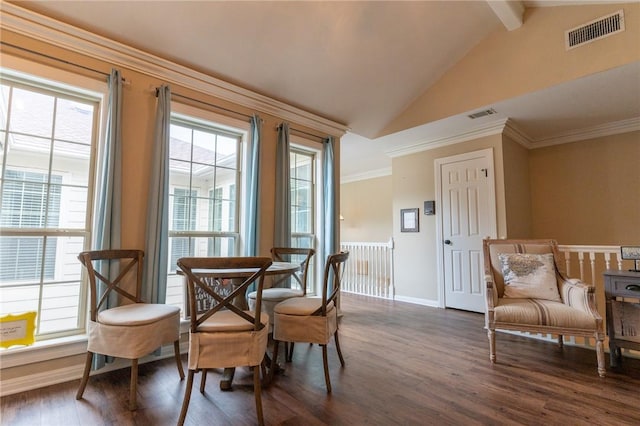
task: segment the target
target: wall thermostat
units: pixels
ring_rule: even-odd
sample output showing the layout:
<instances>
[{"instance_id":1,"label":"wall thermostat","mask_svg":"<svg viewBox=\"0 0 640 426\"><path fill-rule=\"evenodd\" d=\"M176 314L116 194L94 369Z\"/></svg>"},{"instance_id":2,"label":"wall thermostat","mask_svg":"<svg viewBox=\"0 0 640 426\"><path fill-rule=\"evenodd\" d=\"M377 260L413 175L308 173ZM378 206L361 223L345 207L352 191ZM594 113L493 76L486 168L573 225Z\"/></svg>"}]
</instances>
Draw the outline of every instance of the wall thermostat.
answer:
<instances>
[{"instance_id":1,"label":"wall thermostat","mask_svg":"<svg viewBox=\"0 0 640 426\"><path fill-rule=\"evenodd\" d=\"M424 214L427 215L435 215L435 201L433 200L429 200L431 201L425 201L424 204Z\"/></svg>"}]
</instances>

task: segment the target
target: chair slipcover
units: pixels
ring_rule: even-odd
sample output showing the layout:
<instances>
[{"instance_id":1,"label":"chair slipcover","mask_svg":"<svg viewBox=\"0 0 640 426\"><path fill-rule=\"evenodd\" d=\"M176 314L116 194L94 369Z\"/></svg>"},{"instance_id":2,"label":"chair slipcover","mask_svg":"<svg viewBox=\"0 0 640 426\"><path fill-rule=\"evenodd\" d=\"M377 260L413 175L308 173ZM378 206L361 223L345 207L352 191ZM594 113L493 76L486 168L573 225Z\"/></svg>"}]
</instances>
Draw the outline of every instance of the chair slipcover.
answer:
<instances>
[{"instance_id":1,"label":"chair slipcover","mask_svg":"<svg viewBox=\"0 0 640 426\"><path fill-rule=\"evenodd\" d=\"M321 345L323 352L323 360L327 392L331 393L331 386L328 369L327 350L327 344L333 335L339 358L342 366L344 366L344 360L340 349L338 335L338 313L337 304L340 287L341 272L349 255L348 251L328 256L325 267L322 292L320 297L291 298L276 305L274 311L274 326L273 330L274 350L271 372L275 371L276 366L279 341L293 343L298 342L315 343Z\"/></svg>"},{"instance_id":2,"label":"chair slipcover","mask_svg":"<svg viewBox=\"0 0 640 426\"><path fill-rule=\"evenodd\" d=\"M182 425L186 418L195 372L203 371L200 391L204 393L205 377L208 369L247 366L254 368L254 390L258 422L262 425L263 421L261 397L260 368L266 352L269 329L269 316L261 311L261 299L265 271L272 263L271 259L266 257L211 257L207 258L180 258L177 263L186 276L190 321L188 372L187 384L181 412L178 424ZM256 281L256 305L254 310L243 310L237 298L243 297L248 287Z\"/></svg>"},{"instance_id":3,"label":"chair slipcover","mask_svg":"<svg viewBox=\"0 0 640 426\"><path fill-rule=\"evenodd\" d=\"M292 262L296 262L300 263L300 271L292 276L284 277L278 281L270 288L263 289L262 298L262 311L268 313L270 320L270 325L272 328L274 321L274 309L277 304L290 298L306 296L307 280L308 272L311 259L315 253L315 249L275 247L271 249L272 257L273 261ZM247 295L248 305L252 311L255 307L256 292L252 291ZM279 287L279 283L285 283L289 285L288 287ZM296 287L292 287L293 282L297 283Z\"/></svg>"},{"instance_id":4,"label":"chair slipcover","mask_svg":"<svg viewBox=\"0 0 640 426\"><path fill-rule=\"evenodd\" d=\"M132 360L131 381L129 404L130 411L136 409L137 375L138 358L147 355L166 344L173 343L176 361L180 377L184 378L179 346L180 328L180 309L172 305L143 303L141 299L142 272L144 251L140 250L119 250L82 251L78 257L86 269L90 288L90 319L88 323L88 337L87 354L84 373L76 398L81 399L88 380L94 353ZM99 262L104 262L104 271L111 267L110 262L117 262L119 266L119 273L117 278L110 280L100 272ZM120 296L118 306L102 309L113 292ZM134 286L134 291L127 290L127 286Z\"/></svg>"}]
</instances>

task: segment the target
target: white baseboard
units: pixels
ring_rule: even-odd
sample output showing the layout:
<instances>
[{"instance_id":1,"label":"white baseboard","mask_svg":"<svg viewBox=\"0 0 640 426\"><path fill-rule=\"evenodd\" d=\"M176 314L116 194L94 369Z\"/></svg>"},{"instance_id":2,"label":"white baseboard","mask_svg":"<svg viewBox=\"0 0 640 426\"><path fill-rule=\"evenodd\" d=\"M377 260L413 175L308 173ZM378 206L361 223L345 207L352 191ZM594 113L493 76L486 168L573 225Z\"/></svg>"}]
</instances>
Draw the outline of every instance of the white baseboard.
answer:
<instances>
[{"instance_id":1,"label":"white baseboard","mask_svg":"<svg viewBox=\"0 0 640 426\"><path fill-rule=\"evenodd\" d=\"M396 295L393 300L400 301L415 304L431 307L439 308L440 306L438 301L436 300L424 299L420 298L416 298L404 296L400 296Z\"/></svg>"},{"instance_id":2,"label":"white baseboard","mask_svg":"<svg viewBox=\"0 0 640 426\"><path fill-rule=\"evenodd\" d=\"M10 379L5 379L0 381L0 397L66 382L74 380L79 380L82 376L84 368L84 363L81 363L34 374L17 377ZM130 367L132 361L125 359L115 359L114 362L106 365L102 368L91 372L91 376ZM155 361L166 358L173 357L174 353L173 345L166 345L161 348L161 352L159 356L150 355L143 358L139 359L139 364ZM188 353L188 341L182 341L180 347L181 354Z\"/></svg>"}]
</instances>

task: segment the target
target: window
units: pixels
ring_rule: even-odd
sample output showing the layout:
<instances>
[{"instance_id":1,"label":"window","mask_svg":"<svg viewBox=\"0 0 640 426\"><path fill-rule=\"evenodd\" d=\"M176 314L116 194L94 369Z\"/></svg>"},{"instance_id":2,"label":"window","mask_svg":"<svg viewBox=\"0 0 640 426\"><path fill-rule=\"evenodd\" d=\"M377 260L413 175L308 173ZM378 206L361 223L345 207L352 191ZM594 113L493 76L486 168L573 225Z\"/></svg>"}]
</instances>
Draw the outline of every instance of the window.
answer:
<instances>
[{"instance_id":1,"label":"window","mask_svg":"<svg viewBox=\"0 0 640 426\"><path fill-rule=\"evenodd\" d=\"M172 119L170 130L170 145L169 254L167 302L183 308L184 298L184 288L181 276L176 275L176 263L179 258L185 256L236 256L239 250L238 207L239 202L236 189L240 180L240 144L243 134L230 132L212 123L180 116Z\"/></svg>"},{"instance_id":2,"label":"window","mask_svg":"<svg viewBox=\"0 0 640 426\"><path fill-rule=\"evenodd\" d=\"M81 266L75 256L87 246L90 237L91 195L90 186L93 160L92 156L97 139L98 120L101 95L72 89L41 80L33 79L2 69L0 94L0 314L19 313L31 310L37 312L36 337L39 340L84 332L85 316L85 290L81 282Z\"/></svg>"},{"instance_id":3,"label":"window","mask_svg":"<svg viewBox=\"0 0 640 426\"><path fill-rule=\"evenodd\" d=\"M316 247L315 222L316 211L315 206L315 184L314 186L315 173L314 169L315 153L304 150L292 148L290 154L290 180L291 218L292 246L302 248L312 248ZM310 265L308 284L310 290L314 289L314 270L313 265Z\"/></svg>"}]
</instances>

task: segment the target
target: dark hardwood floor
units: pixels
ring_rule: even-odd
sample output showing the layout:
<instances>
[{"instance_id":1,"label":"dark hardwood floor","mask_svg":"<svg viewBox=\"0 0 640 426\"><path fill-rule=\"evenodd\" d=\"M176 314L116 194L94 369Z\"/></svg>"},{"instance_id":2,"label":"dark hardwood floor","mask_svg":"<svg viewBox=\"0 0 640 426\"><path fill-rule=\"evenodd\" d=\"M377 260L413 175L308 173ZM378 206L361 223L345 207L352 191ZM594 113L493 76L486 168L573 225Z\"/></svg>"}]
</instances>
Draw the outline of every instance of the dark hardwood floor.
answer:
<instances>
[{"instance_id":1,"label":"dark hardwood floor","mask_svg":"<svg viewBox=\"0 0 640 426\"><path fill-rule=\"evenodd\" d=\"M640 425L640 359L625 358L620 371L608 371L605 379L597 377L595 351L567 345L561 350L554 344L502 333L497 336L497 365L491 365L488 358L488 345L482 314L440 309L351 295L343 295L340 338L346 366L341 370L333 342L329 349L333 394L326 395L320 347L297 344L294 359L262 394L266 425L559 425ZM125 369L91 377L82 401L74 400L79 380L4 397L1 401L1 425L175 425L178 418L186 381L180 381L172 358L162 361L141 365L138 392L138 410L130 413L127 408L129 370ZM219 372L209 373L205 395L198 392L200 374L196 376L186 422L190 425L252 425L256 423L251 376L247 368L237 370L233 391L221 392L218 385Z\"/></svg>"}]
</instances>

